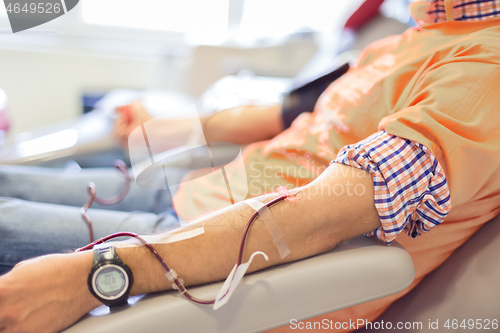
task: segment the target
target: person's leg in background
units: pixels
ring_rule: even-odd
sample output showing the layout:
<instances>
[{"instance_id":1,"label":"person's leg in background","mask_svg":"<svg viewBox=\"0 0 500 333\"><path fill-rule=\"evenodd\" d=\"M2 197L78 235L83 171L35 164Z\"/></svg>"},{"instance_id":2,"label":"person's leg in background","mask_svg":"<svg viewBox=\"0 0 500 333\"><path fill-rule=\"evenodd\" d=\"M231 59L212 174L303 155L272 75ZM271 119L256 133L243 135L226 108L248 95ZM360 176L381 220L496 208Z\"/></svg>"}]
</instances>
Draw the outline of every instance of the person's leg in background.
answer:
<instances>
[{"instance_id":1,"label":"person's leg in background","mask_svg":"<svg viewBox=\"0 0 500 333\"><path fill-rule=\"evenodd\" d=\"M9 198L0 198L0 275L6 273L16 264L21 261L45 254L72 251L89 243L90 239L88 225L82 217L78 207L32 202ZM178 226L176 216L171 214L157 214L141 212L123 212L95 209L91 209L87 211L93 222L94 238L98 239L110 234L122 231L129 231L141 234L146 234L169 229Z\"/></svg>"},{"instance_id":2,"label":"person's leg in background","mask_svg":"<svg viewBox=\"0 0 500 333\"><path fill-rule=\"evenodd\" d=\"M56 169L27 166L0 166L0 197L10 197L30 201L80 207L86 203L89 197L87 186L90 181L95 183L97 196L103 198L113 197L119 194L123 189L125 182L123 175L117 170L113 168L102 168L74 170ZM169 191L158 189L165 185L163 179L152 179L151 183L156 182L159 186L149 186L153 189L145 189L138 186L132 181L128 194L122 201L114 205L106 206L94 202L91 208L125 211L140 211L158 213L168 210L171 206L171 196ZM181 175L181 171L172 170L172 174L177 173Z\"/></svg>"}]
</instances>

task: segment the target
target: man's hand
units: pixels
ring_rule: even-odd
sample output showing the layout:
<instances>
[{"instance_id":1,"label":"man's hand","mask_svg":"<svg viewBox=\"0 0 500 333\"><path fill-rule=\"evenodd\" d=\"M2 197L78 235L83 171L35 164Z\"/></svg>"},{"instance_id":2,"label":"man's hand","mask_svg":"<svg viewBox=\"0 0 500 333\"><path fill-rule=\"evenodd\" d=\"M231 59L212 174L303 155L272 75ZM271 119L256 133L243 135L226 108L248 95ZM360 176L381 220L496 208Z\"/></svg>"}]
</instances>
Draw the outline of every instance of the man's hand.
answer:
<instances>
[{"instance_id":1,"label":"man's hand","mask_svg":"<svg viewBox=\"0 0 500 333\"><path fill-rule=\"evenodd\" d=\"M56 332L68 327L94 308L102 304L90 294L87 285L87 279L93 260L92 251L82 253L51 255L33 259L20 263L9 273L0 277L0 333L21 332Z\"/></svg>"},{"instance_id":2,"label":"man's hand","mask_svg":"<svg viewBox=\"0 0 500 333\"><path fill-rule=\"evenodd\" d=\"M315 180L300 189L299 200L291 202L285 201L270 209L287 242L292 253L282 259L267 228L258 218L252 228L245 247L244 262L254 251L262 251L269 256L268 262L258 256L252 263L248 271L255 271L271 266L304 258L330 250L342 241L374 230L380 226L380 219L374 205L373 182L368 172L339 164L333 164ZM93 261L92 250L80 253L46 256L24 262L7 275L0 277L0 333L21 332L56 332L74 323L86 313L101 304L89 293L86 281ZM238 203L228 208L201 218L194 226L204 226L205 234L182 241L154 246L166 262L184 279L186 286L208 283L226 278L237 260L241 236L248 219L254 210L244 203ZM134 275L134 283L130 295L166 290L171 286L161 267L154 257L145 247L117 248L117 254L131 269ZM255 198L266 203L278 196L275 192Z\"/></svg>"},{"instance_id":3,"label":"man's hand","mask_svg":"<svg viewBox=\"0 0 500 333\"><path fill-rule=\"evenodd\" d=\"M119 118L115 121L114 134L117 139L122 147L127 147L128 142L128 138L131 132L136 128L152 118L151 116L143 105L141 101L136 101L130 104L118 107L116 109L119 114Z\"/></svg>"},{"instance_id":4,"label":"man's hand","mask_svg":"<svg viewBox=\"0 0 500 333\"><path fill-rule=\"evenodd\" d=\"M170 149L184 145L188 142L192 130L201 122L207 142L230 142L238 144L248 144L259 141L273 138L283 130L283 125L281 119L281 105L263 106L255 106L250 105L237 107L219 112L216 114L199 118L190 118L170 119L159 117L148 127L148 136L165 144L164 150ZM133 130L153 118L139 100L134 103L116 108L120 116L115 122L114 135L119 142L122 148L127 148L129 144L135 145L129 142L129 137Z\"/></svg>"}]
</instances>

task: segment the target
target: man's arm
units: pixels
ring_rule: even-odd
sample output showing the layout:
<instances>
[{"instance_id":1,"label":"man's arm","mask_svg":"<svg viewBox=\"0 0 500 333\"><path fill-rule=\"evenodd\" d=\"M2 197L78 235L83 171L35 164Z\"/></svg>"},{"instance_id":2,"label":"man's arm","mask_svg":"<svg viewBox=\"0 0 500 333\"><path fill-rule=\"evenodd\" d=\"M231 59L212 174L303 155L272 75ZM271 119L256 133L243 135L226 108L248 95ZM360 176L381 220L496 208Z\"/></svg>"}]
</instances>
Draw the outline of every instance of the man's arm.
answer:
<instances>
[{"instance_id":1,"label":"man's arm","mask_svg":"<svg viewBox=\"0 0 500 333\"><path fill-rule=\"evenodd\" d=\"M159 139L170 144L164 149L171 149L187 143L190 134L196 123L201 121L205 137L207 142L230 142L238 144L247 144L272 138L283 131L283 123L281 118L282 104L268 106L256 106L252 105L236 107L197 119L166 119L158 118L154 125L148 127L149 135ZM140 102L135 102L127 106L116 108L120 113L120 118L115 122L114 134L124 148L128 145L129 135L134 129L152 118Z\"/></svg>"},{"instance_id":2,"label":"man's arm","mask_svg":"<svg viewBox=\"0 0 500 333\"><path fill-rule=\"evenodd\" d=\"M271 266L304 258L330 250L343 240L372 231L380 226L380 220L374 205L372 179L368 172L339 164L333 164L315 181L300 189L299 200L291 202L285 201L271 208L271 212L282 231L291 251L290 255L281 259L265 225L257 220L250 232L244 256L245 262L254 251L263 251L270 257L268 262L257 256L250 266L250 272ZM0 328L5 327L7 333L20 327L39 332L40 325L46 325L48 332L56 331L71 324L91 309L99 305L87 289L86 279L92 263L92 252L43 257L24 263L5 276L0 278ZM192 239L155 246L165 260L184 280L187 286L225 279L236 262L242 231L253 210L242 202L201 220L195 226L205 226L205 233ZM143 247L118 249L118 255L132 269L134 276L132 295L169 289L170 285L156 259ZM264 202L272 200L278 194L269 194L256 198Z\"/></svg>"},{"instance_id":3,"label":"man's arm","mask_svg":"<svg viewBox=\"0 0 500 333\"><path fill-rule=\"evenodd\" d=\"M205 136L208 142L230 142L238 144L248 144L259 141L270 139L277 135L284 130L281 116L282 108L281 103L269 106L261 106L251 105L238 107L230 109L202 118Z\"/></svg>"},{"instance_id":4,"label":"man's arm","mask_svg":"<svg viewBox=\"0 0 500 333\"><path fill-rule=\"evenodd\" d=\"M245 262L254 251L262 251L269 255L269 262L260 257L255 259L250 268L251 272L271 266L304 258L333 249L341 241L372 231L380 226L380 220L373 201L373 183L371 177L367 172L338 164L333 164L317 179L309 185L303 187L299 195L300 200L280 203L270 209L277 223L282 230L291 252L287 257L281 259L274 243L265 225L257 220L250 232L243 258ZM204 225L206 231L203 235L180 242L156 246L168 264L182 277L187 285L194 285L225 279L236 262L243 229L254 210L243 203L238 203L222 213L198 222L196 226ZM127 248L118 249L118 253L132 269L137 278L131 293L136 294L168 289L171 284L165 277L159 264L145 247L139 249ZM277 194L269 194L256 198L264 203L277 197ZM343 189L343 194L338 196L333 193L340 193ZM357 193L363 195L355 195L355 185Z\"/></svg>"}]
</instances>

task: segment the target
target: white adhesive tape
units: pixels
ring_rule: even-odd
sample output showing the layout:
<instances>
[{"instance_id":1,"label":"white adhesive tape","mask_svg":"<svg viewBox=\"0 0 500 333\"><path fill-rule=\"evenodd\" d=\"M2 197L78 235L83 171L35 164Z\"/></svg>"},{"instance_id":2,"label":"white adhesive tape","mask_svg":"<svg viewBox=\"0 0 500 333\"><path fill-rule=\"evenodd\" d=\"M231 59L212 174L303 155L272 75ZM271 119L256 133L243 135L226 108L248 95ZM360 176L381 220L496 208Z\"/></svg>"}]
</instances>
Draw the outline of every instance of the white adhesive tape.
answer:
<instances>
[{"instance_id":1,"label":"white adhesive tape","mask_svg":"<svg viewBox=\"0 0 500 333\"><path fill-rule=\"evenodd\" d=\"M218 309L227 303L237 286L241 281L246 272L254 257L259 254L263 255L266 260L268 260L268 256L263 252L257 251L252 254L248 262L244 263L239 266L235 265L219 291L216 297L213 307L214 311Z\"/></svg>"},{"instance_id":2,"label":"white adhesive tape","mask_svg":"<svg viewBox=\"0 0 500 333\"><path fill-rule=\"evenodd\" d=\"M192 238L200 235L204 233L204 227L199 227L194 229L177 233L152 235L140 236L150 244L154 245L159 244L164 244L176 242ZM124 241L112 242L113 245L118 248L132 247L144 245L141 241L135 238Z\"/></svg>"},{"instance_id":3,"label":"white adhesive tape","mask_svg":"<svg viewBox=\"0 0 500 333\"><path fill-rule=\"evenodd\" d=\"M266 205L259 201L255 199L249 199L242 202L253 208L255 211L259 211L259 216L264 223L268 229L273 240L276 246L281 258L283 258L290 254L290 250L283 234L274 217L271 212Z\"/></svg>"}]
</instances>

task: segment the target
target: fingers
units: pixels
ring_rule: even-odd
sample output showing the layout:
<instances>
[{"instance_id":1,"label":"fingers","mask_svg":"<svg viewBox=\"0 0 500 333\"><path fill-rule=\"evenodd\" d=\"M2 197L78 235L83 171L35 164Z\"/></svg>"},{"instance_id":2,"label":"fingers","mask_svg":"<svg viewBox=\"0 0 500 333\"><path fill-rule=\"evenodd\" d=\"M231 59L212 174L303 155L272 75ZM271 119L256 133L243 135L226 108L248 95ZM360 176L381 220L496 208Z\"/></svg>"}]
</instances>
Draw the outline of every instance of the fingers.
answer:
<instances>
[{"instance_id":1,"label":"fingers","mask_svg":"<svg viewBox=\"0 0 500 333\"><path fill-rule=\"evenodd\" d=\"M115 121L115 122L113 130L113 135L118 138L122 137L125 129L125 123L119 119Z\"/></svg>"},{"instance_id":2,"label":"fingers","mask_svg":"<svg viewBox=\"0 0 500 333\"><path fill-rule=\"evenodd\" d=\"M116 107L116 109L120 116L115 122L113 134L119 143L122 148L126 148L128 145L128 138L131 132L136 128L152 118L143 105L141 101L137 100L130 104L122 106Z\"/></svg>"},{"instance_id":3,"label":"fingers","mask_svg":"<svg viewBox=\"0 0 500 333\"><path fill-rule=\"evenodd\" d=\"M119 144L126 147L128 141L128 137L135 125L127 123L123 118L118 118L115 122L113 130L113 136L118 140Z\"/></svg>"},{"instance_id":4,"label":"fingers","mask_svg":"<svg viewBox=\"0 0 500 333\"><path fill-rule=\"evenodd\" d=\"M138 100L130 104L133 114L141 118L150 118L150 115L146 109L143 104L140 100Z\"/></svg>"},{"instance_id":5,"label":"fingers","mask_svg":"<svg viewBox=\"0 0 500 333\"><path fill-rule=\"evenodd\" d=\"M134 111L131 104L130 105L126 105L117 107L116 109L119 113L120 114L120 118L119 118L123 123L128 124L132 122L134 117Z\"/></svg>"},{"instance_id":6,"label":"fingers","mask_svg":"<svg viewBox=\"0 0 500 333\"><path fill-rule=\"evenodd\" d=\"M10 304L8 300L12 297L9 293L6 285L2 285L2 281L0 279L0 332L4 333L5 332L9 332L10 329L15 326L16 323L20 314L15 307Z\"/></svg>"},{"instance_id":7,"label":"fingers","mask_svg":"<svg viewBox=\"0 0 500 333\"><path fill-rule=\"evenodd\" d=\"M52 333L57 332L72 324L92 309L101 304L89 293L86 282L86 278L92 262L92 253L78 253L76 254L54 255L41 257L27 261L10 272L0 278L0 333L18 332L35 333Z\"/></svg>"},{"instance_id":8,"label":"fingers","mask_svg":"<svg viewBox=\"0 0 500 333\"><path fill-rule=\"evenodd\" d=\"M117 121L114 128L113 133L114 136L122 148L126 148L127 147L128 139L128 135L129 135L127 127L123 122Z\"/></svg>"}]
</instances>

